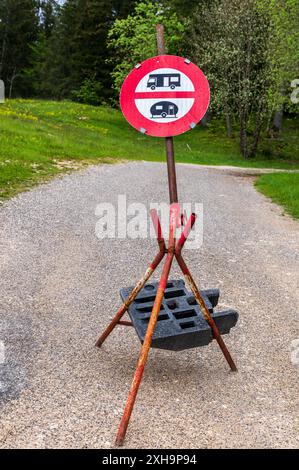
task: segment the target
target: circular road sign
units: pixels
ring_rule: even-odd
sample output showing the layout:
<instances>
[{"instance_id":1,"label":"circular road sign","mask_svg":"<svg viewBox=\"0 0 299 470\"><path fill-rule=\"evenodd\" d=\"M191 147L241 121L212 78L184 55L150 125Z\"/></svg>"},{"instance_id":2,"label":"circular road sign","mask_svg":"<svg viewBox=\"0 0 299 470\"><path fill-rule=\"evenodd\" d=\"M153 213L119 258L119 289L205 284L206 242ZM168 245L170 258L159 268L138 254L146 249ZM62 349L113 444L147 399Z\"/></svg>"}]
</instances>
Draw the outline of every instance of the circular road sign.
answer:
<instances>
[{"instance_id":1,"label":"circular road sign","mask_svg":"<svg viewBox=\"0 0 299 470\"><path fill-rule=\"evenodd\" d=\"M181 134L194 127L204 116L209 106L210 94L208 80L199 68L188 60L181 57L168 55L161 55L146 60L134 68L126 78L122 86L120 97L120 103L123 114L129 123L135 128L145 134L160 137L167 137Z\"/></svg>"}]
</instances>

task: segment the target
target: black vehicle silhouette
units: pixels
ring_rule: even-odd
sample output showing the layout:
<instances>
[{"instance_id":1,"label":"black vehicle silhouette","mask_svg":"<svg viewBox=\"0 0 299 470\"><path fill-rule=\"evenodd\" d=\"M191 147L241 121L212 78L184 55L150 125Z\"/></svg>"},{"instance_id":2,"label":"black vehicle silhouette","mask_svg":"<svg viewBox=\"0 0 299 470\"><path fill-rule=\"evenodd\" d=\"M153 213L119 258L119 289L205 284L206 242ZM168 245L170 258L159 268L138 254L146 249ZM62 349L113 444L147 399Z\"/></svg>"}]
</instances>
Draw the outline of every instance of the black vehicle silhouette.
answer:
<instances>
[{"instance_id":1,"label":"black vehicle silhouette","mask_svg":"<svg viewBox=\"0 0 299 470\"><path fill-rule=\"evenodd\" d=\"M172 117L176 118L177 117L178 107L177 105L171 102L167 101L160 101L162 102L155 103L150 109L151 114L152 114L151 118L160 117L164 118L168 117Z\"/></svg>"},{"instance_id":2,"label":"black vehicle silhouette","mask_svg":"<svg viewBox=\"0 0 299 470\"><path fill-rule=\"evenodd\" d=\"M172 89L174 89L181 86L181 75L178 73L174 73L170 74L150 74L148 80L147 84L147 88L151 88L153 91L157 87L169 87Z\"/></svg>"}]
</instances>

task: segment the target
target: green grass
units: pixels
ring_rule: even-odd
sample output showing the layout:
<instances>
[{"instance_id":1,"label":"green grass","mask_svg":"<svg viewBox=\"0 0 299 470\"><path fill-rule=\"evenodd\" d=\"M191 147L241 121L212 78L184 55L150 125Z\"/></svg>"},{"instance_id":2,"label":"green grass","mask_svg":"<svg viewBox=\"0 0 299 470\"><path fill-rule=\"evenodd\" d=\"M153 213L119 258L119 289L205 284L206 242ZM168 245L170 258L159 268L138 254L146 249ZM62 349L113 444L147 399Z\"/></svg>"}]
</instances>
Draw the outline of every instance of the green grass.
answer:
<instances>
[{"instance_id":1,"label":"green grass","mask_svg":"<svg viewBox=\"0 0 299 470\"><path fill-rule=\"evenodd\" d=\"M275 202L281 205L285 208L286 212L295 218L299 218L299 174L279 173L271 173L262 175L256 180L255 185L262 193L269 197Z\"/></svg>"},{"instance_id":2,"label":"green grass","mask_svg":"<svg viewBox=\"0 0 299 470\"><path fill-rule=\"evenodd\" d=\"M70 102L60 102L37 100L8 100L5 104L0 104L0 198L5 199L22 190L59 173L91 163L109 162L129 159L159 161L165 161L164 140L142 135L128 125L120 111L106 107L96 107ZM219 120L215 120L206 128L199 127L187 133L175 138L176 161L199 164L228 165L248 167L299 168L299 151L298 123L288 122L283 137L277 140L266 140L262 142L260 154L254 160L244 160L239 154L238 141L237 137L230 139L226 137L224 126Z\"/></svg>"}]
</instances>

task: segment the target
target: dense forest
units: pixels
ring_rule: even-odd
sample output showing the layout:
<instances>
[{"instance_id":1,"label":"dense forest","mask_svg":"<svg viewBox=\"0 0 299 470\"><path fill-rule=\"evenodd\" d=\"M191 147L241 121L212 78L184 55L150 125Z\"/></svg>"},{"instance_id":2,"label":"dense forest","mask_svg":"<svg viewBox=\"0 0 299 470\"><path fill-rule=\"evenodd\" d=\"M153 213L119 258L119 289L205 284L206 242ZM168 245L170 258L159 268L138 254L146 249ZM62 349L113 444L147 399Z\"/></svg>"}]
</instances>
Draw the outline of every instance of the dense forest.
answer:
<instances>
[{"instance_id":1,"label":"dense forest","mask_svg":"<svg viewBox=\"0 0 299 470\"><path fill-rule=\"evenodd\" d=\"M162 22L165 26L168 53L187 56L203 69L210 81L213 97L211 109L212 114L221 114L225 119L228 137L232 132L233 125L237 124L239 129L241 154L246 158L255 155L261 132L266 130L274 135L282 130L283 113L296 114L299 109L290 98L292 92L291 83L297 78L299 61L298 43L299 25L299 0L141 0L0 0L0 78L4 81L7 98L20 97L35 97L59 100L67 99L95 105L104 104L117 107L117 97L122 80L135 63L156 54L155 35L155 23Z\"/></svg>"},{"instance_id":2,"label":"dense forest","mask_svg":"<svg viewBox=\"0 0 299 470\"><path fill-rule=\"evenodd\" d=\"M6 85L7 98L19 96L26 97L33 96L59 99L80 97L80 89L86 82L91 93L88 100L96 103L106 101L113 96L111 74L113 70L113 52L108 46L108 34L116 20L124 18L133 13L137 3L142 3L134 0L0 0L0 76ZM184 2L173 1L159 2L161 8L175 8L181 12L185 9L178 8L178 4L183 3L188 11L198 2L193 0Z\"/></svg>"}]
</instances>

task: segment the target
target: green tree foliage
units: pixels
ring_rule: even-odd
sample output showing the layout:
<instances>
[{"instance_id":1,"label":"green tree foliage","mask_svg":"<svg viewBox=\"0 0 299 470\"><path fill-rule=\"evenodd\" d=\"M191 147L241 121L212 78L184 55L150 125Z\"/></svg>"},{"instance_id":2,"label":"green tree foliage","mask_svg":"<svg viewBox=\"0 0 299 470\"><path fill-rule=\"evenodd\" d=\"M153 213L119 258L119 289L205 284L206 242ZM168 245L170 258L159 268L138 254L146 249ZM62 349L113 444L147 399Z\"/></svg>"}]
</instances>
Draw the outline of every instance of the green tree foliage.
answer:
<instances>
[{"instance_id":1,"label":"green tree foliage","mask_svg":"<svg viewBox=\"0 0 299 470\"><path fill-rule=\"evenodd\" d=\"M39 9L39 28L37 40L35 42L31 47L32 51L32 54L29 66L26 68L25 72L32 85L32 89L34 94L41 97L51 96L51 82L49 88L49 67L50 69L49 56L50 50L49 46L51 39L51 37L58 19L59 11L59 4L54 0L44 0L40 2Z\"/></svg>"},{"instance_id":2,"label":"green tree foliage","mask_svg":"<svg viewBox=\"0 0 299 470\"><path fill-rule=\"evenodd\" d=\"M91 78L85 78L83 83L78 90L75 90L71 93L74 100L79 102L94 105L98 105L102 103L103 89L101 83L93 77Z\"/></svg>"},{"instance_id":3,"label":"green tree foliage","mask_svg":"<svg viewBox=\"0 0 299 470\"><path fill-rule=\"evenodd\" d=\"M296 107L292 105L290 98L291 90L290 85L293 80L298 78L299 62L299 0L256 0L260 9L268 12L270 19L273 31L271 49L272 70L274 73L276 84L273 96L273 109L285 109L294 112L298 111Z\"/></svg>"},{"instance_id":4,"label":"green tree foliage","mask_svg":"<svg viewBox=\"0 0 299 470\"><path fill-rule=\"evenodd\" d=\"M108 35L108 45L112 53L112 57L111 61L114 65L112 76L115 88L119 90L125 77L137 63L149 57L157 55L156 36L156 31L155 27L158 23L162 23L165 28L165 39L167 52L170 54L180 54L180 48L184 31L184 26L175 13L171 12L168 8L164 8L160 3L154 3L148 0L146 0L137 4L133 13L124 19L117 19L111 28Z\"/></svg>"},{"instance_id":5,"label":"green tree foliage","mask_svg":"<svg viewBox=\"0 0 299 470\"><path fill-rule=\"evenodd\" d=\"M113 9L114 17L117 18L124 18L133 11L136 4L138 0L114 0L112 6L113 4Z\"/></svg>"},{"instance_id":6,"label":"green tree foliage","mask_svg":"<svg viewBox=\"0 0 299 470\"><path fill-rule=\"evenodd\" d=\"M40 3L40 10L39 14L40 18L40 30L43 32L46 39L50 37L52 33L56 23L59 12L59 3L55 0L42 0Z\"/></svg>"},{"instance_id":7,"label":"green tree foliage","mask_svg":"<svg viewBox=\"0 0 299 470\"><path fill-rule=\"evenodd\" d=\"M76 20L73 37L72 65L70 91L77 90L87 79L91 79L101 84L104 94L106 91L109 97L110 79L110 69L106 64L107 54L106 39L108 31L113 21L113 7L112 0L79 0L79 6L77 10ZM104 100L107 96L103 96Z\"/></svg>"},{"instance_id":8,"label":"green tree foliage","mask_svg":"<svg viewBox=\"0 0 299 470\"><path fill-rule=\"evenodd\" d=\"M69 96L72 87L73 75L73 42L74 30L76 27L76 23L78 0L67 0L62 7L56 9L56 16L53 27L48 37L46 37L44 24L41 22L41 31L38 42L35 47L35 62L33 66L35 73L36 92L38 96L47 97L58 99Z\"/></svg>"},{"instance_id":9,"label":"green tree foliage","mask_svg":"<svg viewBox=\"0 0 299 470\"><path fill-rule=\"evenodd\" d=\"M59 10L51 7L50 2L46 0L44 10L49 16L44 15L43 32L36 47L35 67L37 71L35 83L37 83L36 91L38 95L57 98L57 99L70 98L94 104L108 100L112 96L111 83L111 73L112 67L108 60L110 52L107 48L107 37L108 31L116 18L126 15L133 7L136 1L128 0L123 1L117 0L66 0ZM48 34L45 33L50 27L46 25L52 25Z\"/></svg>"},{"instance_id":10,"label":"green tree foliage","mask_svg":"<svg viewBox=\"0 0 299 470\"><path fill-rule=\"evenodd\" d=\"M32 55L32 46L36 40L38 32L38 2L34 0L1 0L0 5L0 77L4 82L6 86L6 90L9 97L13 94L21 94L26 97L31 91L31 84L24 72L25 68L29 65Z\"/></svg>"},{"instance_id":11,"label":"green tree foliage","mask_svg":"<svg viewBox=\"0 0 299 470\"><path fill-rule=\"evenodd\" d=\"M206 72L212 88L213 104L213 109L226 114L229 133L231 118L235 116L238 121L240 129L240 147L242 155L247 158L255 155L263 125L267 122L274 83L271 58L271 46L273 35L271 23L268 12L259 8L254 0L221 0L209 6L202 7L197 10L191 26L190 39L190 49L193 60Z\"/></svg>"},{"instance_id":12,"label":"green tree foliage","mask_svg":"<svg viewBox=\"0 0 299 470\"><path fill-rule=\"evenodd\" d=\"M187 18L191 16L192 15L194 10L199 4L200 3L209 3L214 0L201 0L200 2L197 0L165 0L161 3L163 3L164 7L169 7L173 11L177 13L179 17Z\"/></svg>"}]
</instances>

